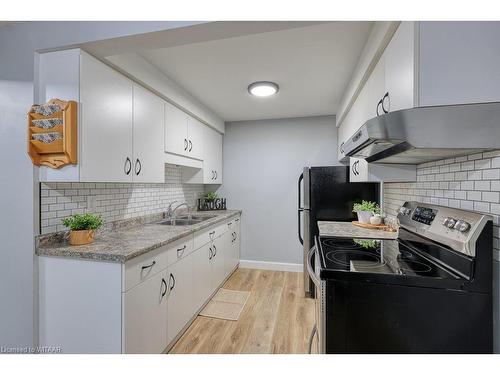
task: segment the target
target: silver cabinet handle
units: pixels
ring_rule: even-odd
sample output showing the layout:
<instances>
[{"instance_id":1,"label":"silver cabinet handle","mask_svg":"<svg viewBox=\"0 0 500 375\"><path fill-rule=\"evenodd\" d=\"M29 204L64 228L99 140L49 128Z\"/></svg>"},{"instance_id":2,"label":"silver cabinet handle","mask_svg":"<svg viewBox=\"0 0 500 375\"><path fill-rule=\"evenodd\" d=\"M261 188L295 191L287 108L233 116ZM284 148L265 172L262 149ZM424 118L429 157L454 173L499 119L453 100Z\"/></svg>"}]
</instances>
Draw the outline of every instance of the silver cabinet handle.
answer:
<instances>
[{"instance_id":1,"label":"silver cabinet handle","mask_svg":"<svg viewBox=\"0 0 500 375\"><path fill-rule=\"evenodd\" d=\"M192 141L190 139L189 142L189 150L187 151L191 152L193 147Z\"/></svg>"}]
</instances>

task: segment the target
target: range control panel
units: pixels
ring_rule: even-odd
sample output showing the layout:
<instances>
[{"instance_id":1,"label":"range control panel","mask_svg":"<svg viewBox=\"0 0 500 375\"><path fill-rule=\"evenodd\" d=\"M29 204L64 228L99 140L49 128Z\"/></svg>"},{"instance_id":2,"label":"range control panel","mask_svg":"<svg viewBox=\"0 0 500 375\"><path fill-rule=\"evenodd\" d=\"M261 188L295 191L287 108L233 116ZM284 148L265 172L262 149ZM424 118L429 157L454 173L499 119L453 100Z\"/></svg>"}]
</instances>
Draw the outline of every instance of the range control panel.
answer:
<instances>
[{"instance_id":1,"label":"range control panel","mask_svg":"<svg viewBox=\"0 0 500 375\"><path fill-rule=\"evenodd\" d=\"M430 225L433 221L436 215L437 211L430 208L418 206L413 210L412 219L412 220L428 225Z\"/></svg>"},{"instance_id":2,"label":"range control panel","mask_svg":"<svg viewBox=\"0 0 500 375\"><path fill-rule=\"evenodd\" d=\"M491 217L479 213L434 205L430 204L410 201L412 202L405 202L400 208L397 216L401 226L406 229L448 246L458 251L470 256L475 256L475 240L486 223Z\"/></svg>"}]
</instances>

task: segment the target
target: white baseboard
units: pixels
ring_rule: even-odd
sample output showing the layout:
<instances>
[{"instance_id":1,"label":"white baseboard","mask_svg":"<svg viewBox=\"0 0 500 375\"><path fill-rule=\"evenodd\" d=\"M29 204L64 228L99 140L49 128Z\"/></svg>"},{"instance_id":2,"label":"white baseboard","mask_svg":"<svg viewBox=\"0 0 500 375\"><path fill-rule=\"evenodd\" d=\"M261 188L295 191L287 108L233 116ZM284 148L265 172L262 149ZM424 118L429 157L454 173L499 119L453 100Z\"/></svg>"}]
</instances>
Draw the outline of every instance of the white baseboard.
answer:
<instances>
[{"instance_id":1,"label":"white baseboard","mask_svg":"<svg viewBox=\"0 0 500 375\"><path fill-rule=\"evenodd\" d=\"M270 262L262 261L244 260L240 260L239 265L240 268L258 269L267 270L279 271L296 272L303 272L303 264L288 263Z\"/></svg>"}]
</instances>

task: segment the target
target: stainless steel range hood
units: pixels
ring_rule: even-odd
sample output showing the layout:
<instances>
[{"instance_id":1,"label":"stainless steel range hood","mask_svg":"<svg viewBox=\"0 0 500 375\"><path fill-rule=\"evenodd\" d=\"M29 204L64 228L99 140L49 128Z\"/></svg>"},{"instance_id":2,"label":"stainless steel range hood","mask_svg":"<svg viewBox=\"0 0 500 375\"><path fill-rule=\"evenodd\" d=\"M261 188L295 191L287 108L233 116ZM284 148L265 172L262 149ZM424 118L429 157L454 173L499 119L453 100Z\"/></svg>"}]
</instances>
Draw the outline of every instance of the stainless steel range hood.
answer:
<instances>
[{"instance_id":1,"label":"stainless steel range hood","mask_svg":"<svg viewBox=\"0 0 500 375\"><path fill-rule=\"evenodd\" d=\"M365 158L367 162L380 163L416 164L484 151L490 149L500 149L500 102L488 103L426 107L416 108L392 112L374 118L366 122L343 146L346 156Z\"/></svg>"}]
</instances>

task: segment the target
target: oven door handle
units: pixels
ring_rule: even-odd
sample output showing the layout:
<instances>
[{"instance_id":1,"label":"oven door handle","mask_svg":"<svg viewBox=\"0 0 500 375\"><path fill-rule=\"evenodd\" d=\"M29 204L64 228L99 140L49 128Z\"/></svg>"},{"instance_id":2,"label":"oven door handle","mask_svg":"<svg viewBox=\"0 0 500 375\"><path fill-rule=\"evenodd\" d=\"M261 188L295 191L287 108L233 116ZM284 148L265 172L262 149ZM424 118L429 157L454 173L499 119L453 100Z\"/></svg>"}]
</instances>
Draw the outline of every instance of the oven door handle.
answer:
<instances>
[{"instance_id":1,"label":"oven door handle","mask_svg":"<svg viewBox=\"0 0 500 375\"><path fill-rule=\"evenodd\" d=\"M308 343L308 354L312 354L312 347L314 338L317 333L317 327L315 324L311 332Z\"/></svg>"},{"instance_id":2,"label":"oven door handle","mask_svg":"<svg viewBox=\"0 0 500 375\"><path fill-rule=\"evenodd\" d=\"M314 283L317 287L320 287L320 281L314 271L312 264L312 259L314 255L316 250L316 246L315 246L310 249L310 250L308 254L307 261L307 270L310 277Z\"/></svg>"}]
</instances>

